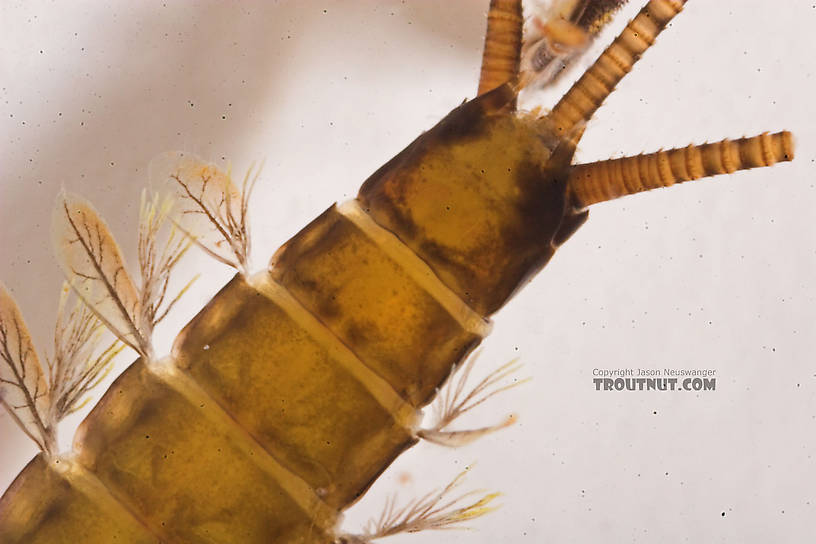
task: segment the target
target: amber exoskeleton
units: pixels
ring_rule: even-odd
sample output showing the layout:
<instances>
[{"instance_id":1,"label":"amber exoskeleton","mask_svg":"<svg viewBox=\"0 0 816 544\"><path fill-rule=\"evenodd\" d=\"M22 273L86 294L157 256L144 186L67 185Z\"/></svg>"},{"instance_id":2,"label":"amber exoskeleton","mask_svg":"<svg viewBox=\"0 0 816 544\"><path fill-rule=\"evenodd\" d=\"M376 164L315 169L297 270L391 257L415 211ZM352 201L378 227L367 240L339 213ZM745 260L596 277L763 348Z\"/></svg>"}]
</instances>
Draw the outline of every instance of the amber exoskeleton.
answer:
<instances>
[{"instance_id":1,"label":"amber exoskeleton","mask_svg":"<svg viewBox=\"0 0 816 544\"><path fill-rule=\"evenodd\" d=\"M789 135L783 133L674 152L612 165L571 168L572 151L589 115L678 8L680 3L653 1L595 68L547 117L514 113L515 87L504 84L456 110L367 180L356 201L330 208L275 253L269 272L233 279L185 329L174 344L172 361L137 361L116 382L81 427L72 466L65 471L36 458L4 498L4 524L12 538L75 539L71 527L90 539L119 532L134 541L243 541L330 540L337 511L355 499L393 458L416 439L416 409L430 400L451 369L486 333L485 318L501 307L585 219L584 207L599 201L688 178L765 165L792 157Z\"/></svg>"}]
</instances>

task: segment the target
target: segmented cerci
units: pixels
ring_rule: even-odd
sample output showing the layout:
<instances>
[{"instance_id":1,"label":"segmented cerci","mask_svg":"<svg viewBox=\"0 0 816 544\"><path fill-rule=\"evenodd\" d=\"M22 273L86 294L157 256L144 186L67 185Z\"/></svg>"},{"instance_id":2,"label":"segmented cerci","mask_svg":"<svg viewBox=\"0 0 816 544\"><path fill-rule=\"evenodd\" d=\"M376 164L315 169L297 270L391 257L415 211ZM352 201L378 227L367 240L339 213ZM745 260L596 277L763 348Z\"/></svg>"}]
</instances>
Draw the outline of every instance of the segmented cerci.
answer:
<instances>
[{"instance_id":1,"label":"segmented cerci","mask_svg":"<svg viewBox=\"0 0 816 544\"><path fill-rule=\"evenodd\" d=\"M174 206L159 197L145 197L139 236L139 283L130 278L113 237L91 206L76 196L63 195L55 212L54 243L68 281L57 331L57 350L43 371L17 307L5 290L0 291L0 337L3 404L43 450L21 473L0 501L0 542L365 542L399 532L448 527L489 511L492 494L438 509L442 493L401 512L389 511L371 531L357 535L338 534L337 519L400 453L422 439L455 446L496 429L449 431L446 427L461 413L503 388L498 381L514 368L506 365L467 393L458 387L447 400L436 426L419 429L419 415L451 373L489 332L489 319L585 221L591 204L654 188L792 159L791 134L783 132L577 166L570 163L586 122L684 3L678 0L652 0L546 116L515 111L517 91L535 79L519 73L522 18L520 1L492 0L478 98L461 105L366 180L356 199L329 208L274 253L268 269L251 275L246 268L249 243L246 216L252 176L237 187L227 173L186 154L170 153L154 161L151 177L178 196ZM155 356L150 332L177 300L167 293L169 272L192 242L240 271L180 333L168 358ZM141 356L116 380L80 427L70 456L54 451L54 427L95 382L124 343ZM595 2L595 16L572 10L545 36L582 36L622 2ZM553 79L552 55L566 61L573 51L548 44L546 63L539 54L528 66ZM101 322L119 338L110 347L94 348Z\"/></svg>"}]
</instances>

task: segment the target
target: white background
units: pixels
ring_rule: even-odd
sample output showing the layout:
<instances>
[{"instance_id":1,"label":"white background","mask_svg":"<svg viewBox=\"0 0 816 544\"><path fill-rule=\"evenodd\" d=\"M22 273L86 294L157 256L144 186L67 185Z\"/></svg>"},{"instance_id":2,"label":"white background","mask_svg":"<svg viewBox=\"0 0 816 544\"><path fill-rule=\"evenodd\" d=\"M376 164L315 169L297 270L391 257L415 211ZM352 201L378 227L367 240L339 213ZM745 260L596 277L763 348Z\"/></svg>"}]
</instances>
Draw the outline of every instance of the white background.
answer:
<instances>
[{"instance_id":1,"label":"white background","mask_svg":"<svg viewBox=\"0 0 816 544\"><path fill-rule=\"evenodd\" d=\"M458 451L422 444L400 458L348 514L345 526L352 531L380 510L384 498L396 490L404 501L443 484L473 460L478 462L465 485L503 492L501 510L471 524L477 531L441 534L448 542L658 542L795 542L808 540L816 528L816 381L814 377L816 242L811 217L815 204L812 51L816 9L808 1L696 0L687 7L602 108L588 128L576 160L585 161L783 128L796 133L797 159L791 164L705 181L596 206L589 221L526 289L499 313L479 363L486 369L519 355L532 382L485 405L467 424L482 425L518 412L518 425ZM160 151L182 148L213 159L229 158L240 173L254 161L267 160L252 208L257 269L279 245L335 200L349 199L369 174L476 89L487 0L452 2L285 2L281 3L157 2L4 2L0 8L3 34L0 40L0 277L17 299L41 350L49 345L60 279L50 252L50 209L61 185L94 201L133 262L138 203L149 160ZM593 391L593 368L715 368L716 393L606 393ZM158 352L166 352L175 333L230 276L230 271L196 254L179 271L179 281L200 270L205 273L181 310L158 331ZM0 417L0 489L4 489L36 451L3 413ZM607 42L640 7L635 1L602 40ZM394 537L393 542L433 542L440 534ZM565 85L537 99L549 107ZM63 445L68 446L77 418L63 428Z\"/></svg>"}]
</instances>

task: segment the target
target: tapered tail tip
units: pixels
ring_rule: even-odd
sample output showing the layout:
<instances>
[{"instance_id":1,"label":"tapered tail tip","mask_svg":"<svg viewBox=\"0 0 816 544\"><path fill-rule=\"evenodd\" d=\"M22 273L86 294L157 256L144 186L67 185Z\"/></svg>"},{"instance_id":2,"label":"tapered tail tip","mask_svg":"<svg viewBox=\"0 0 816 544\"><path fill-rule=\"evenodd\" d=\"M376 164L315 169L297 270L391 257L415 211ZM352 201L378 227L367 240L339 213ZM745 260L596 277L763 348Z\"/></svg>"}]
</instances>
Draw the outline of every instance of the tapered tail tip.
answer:
<instances>
[{"instance_id":1,"label":"tapered tail tip","mask_svg":"<svg viewBox=\"0 0 816 544\"><path fill-rule=\"evenodd\" d=\"M793 135L791 132L787 131L780 132L781 138L780 138L782 145L782 156L785 157L781 160L788 161L793 160L794 156L795 145Z\"/></svg>"},{"instance_id":2,"label":"tapered tail tip","mask_svg":"<svg viewBox=\"0 0 816 544\"><path fill-rule=\"evenodd\" d=\"M571 200L576 208L581 209L597 203L649 190L710 176L731 173L752 168L770 166L778 162L791 161L794 156L794 143L792 134L786 130L775 134L764 133L754 137L728 140L647 154L580 165L573 167L568 182Z\"/></svg>"}]
</instances>

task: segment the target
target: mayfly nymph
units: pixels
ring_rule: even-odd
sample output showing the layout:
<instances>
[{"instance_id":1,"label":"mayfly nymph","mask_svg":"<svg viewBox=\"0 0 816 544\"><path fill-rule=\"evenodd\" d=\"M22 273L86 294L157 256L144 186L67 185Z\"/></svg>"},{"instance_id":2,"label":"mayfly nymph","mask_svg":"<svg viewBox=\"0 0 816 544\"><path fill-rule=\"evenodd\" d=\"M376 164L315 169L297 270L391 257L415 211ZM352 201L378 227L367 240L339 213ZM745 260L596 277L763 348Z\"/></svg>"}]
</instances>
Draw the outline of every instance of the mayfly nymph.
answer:
<instances>
[{"instance_id":1,"label":"mayfly nymph","mask_svg":"<svg viewBox=\"0 0 816 544\"><path fill-rule=\"evenodd\" d=\"M345 535L336 529L340 513L359 498L398 455L422 439L450 446L464 444L505 425L462 431L447 427L462 413L507 387L500 381L516 368L507 364L468 391L456 378L435 425L421 427L420 411L490 331L490 319L587 219L589 205L702 177L769 165L794 158L790 132L780 132L574 166L573 155L588 120L684 4L678 0L651 0L549 113L516 111L518 90L537 78L520 73L522 13L520 1L492 1L478 97L459 106L366 180L355 199L329 208L275 252L267 269L251 273L248 202L256 178L253 172L236 184L229 173L186 153L166 153L152 162L150 176L156 194L144 196L137 245L138 276L131 277L113 233L89 203L69 193L61 194L54 214L53 243L66 279L53 354L42 364L15 301L0 287L0 397L8 411L41 449L0 500L0 539L4 542L366 542L401 532L450 527L491 510L491 492L450 503L446 497L459 481L399 512L390 508L368 532ZM152 332L183 293L169 293L169 273L193 244L239 272L179 334L168 357L154 353ZM68 456L54 450L56 424L73 411L124 346L138 353L138 359L117 379L82 424ZM570 58L572 49L552 46L588 31L581 11L567 10L573 23L546 27L550 53ZM558 74L537 52L531 68L548 81ZM98 342L103 326L117 337L110 344ZM600 2L602 15L613 12L621 2Z\"/></svg>"}]
</instances>

